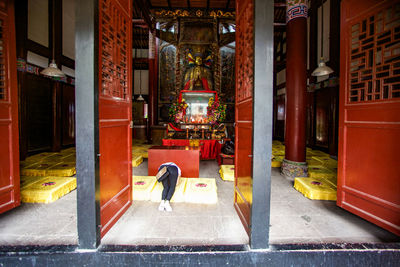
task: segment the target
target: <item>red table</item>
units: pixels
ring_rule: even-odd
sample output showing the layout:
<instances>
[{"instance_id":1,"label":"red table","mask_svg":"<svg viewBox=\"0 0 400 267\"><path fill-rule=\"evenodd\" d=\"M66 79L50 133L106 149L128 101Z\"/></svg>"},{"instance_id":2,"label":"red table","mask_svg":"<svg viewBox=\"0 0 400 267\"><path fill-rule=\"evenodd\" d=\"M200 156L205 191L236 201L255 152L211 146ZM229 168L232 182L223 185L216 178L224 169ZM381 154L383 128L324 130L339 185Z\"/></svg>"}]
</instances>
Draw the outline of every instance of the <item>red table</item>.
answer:
<instances>
[{"instance_id":1,"label":"red table","mask_svg":"<svg viewBox=\"0 0 400 267\"><path fill-rule=\"evenodd\" d=\"M201 159L203 160L212 159L216 159L219 154L221 153L221 149L222 145L219 142L219 140L199 139L194 140L184 139L163 139L162 142L163 146L189 146L191 142L192 143L198 141L200 146L201 155Z\"/></svg>"},{"instance_id":2,"label":"red table","mask_svg":"<svg viewBox=\"0 0 400 267\"><path fill-rule=\"evenodd\" d=\"M199 147L179 146L151 146L148 151L148 176L155 176L158 171L158 167L163 163L169 162L173 162L178 165L181 170L181 176L189 178L199 177L199 171L200 151Z\"/></svg>"}]
</instances>

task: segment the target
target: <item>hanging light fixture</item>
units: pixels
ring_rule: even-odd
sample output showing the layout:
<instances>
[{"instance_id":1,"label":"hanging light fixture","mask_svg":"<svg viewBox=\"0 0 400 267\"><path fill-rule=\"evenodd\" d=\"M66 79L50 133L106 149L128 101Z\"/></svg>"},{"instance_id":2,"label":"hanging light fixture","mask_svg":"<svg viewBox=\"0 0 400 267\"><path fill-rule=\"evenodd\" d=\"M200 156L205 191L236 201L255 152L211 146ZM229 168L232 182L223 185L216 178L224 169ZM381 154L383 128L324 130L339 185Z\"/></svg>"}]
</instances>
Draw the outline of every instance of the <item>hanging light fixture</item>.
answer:
<instances>
[{"instance_id":1,"label":"hanging light fixture","mask_svg":"<svg viewBox=\"0 0 400 267\"><path fill-rule=\"evenodd\" d=\"M53 0L52 21L52 60L48 67L42 70L41 73L43 75L50 77L60 77L62 78L67 76L58 68L56 63L55 60L55 14L54 10L55 4L55 0Z\"/></svg>"},{"instance_id":2,"label":"hanging light fixture","mask_svg":"<svg viewBox=\"0 0 400 267\"><path fill-rule=\"evenodd\" d=\"M141 94L141 87L142 81L141 77L142 69L140 66L139 73L139 94L140 94L138 98L136 99L139 101L144 101L144 99L142 95ZM140 42L140 48L142 47L141 43L141 39Z\"/></svg>"},{"instance_id":3,"label":"hanging light fixture","mask_svg":"<svg viewBox=\"0 0 400 267\"><path fill-rule=\"evenodd\" d=\"M326 65L323 58L323 24L324 19L323 16L323 6L324 4L322 0L321 11L321 58L317 68L313 71L311 75L314 76L318 76L316 77L328 75L334 72L330 67L326 66Z\"/></svg>"}]
</instances>

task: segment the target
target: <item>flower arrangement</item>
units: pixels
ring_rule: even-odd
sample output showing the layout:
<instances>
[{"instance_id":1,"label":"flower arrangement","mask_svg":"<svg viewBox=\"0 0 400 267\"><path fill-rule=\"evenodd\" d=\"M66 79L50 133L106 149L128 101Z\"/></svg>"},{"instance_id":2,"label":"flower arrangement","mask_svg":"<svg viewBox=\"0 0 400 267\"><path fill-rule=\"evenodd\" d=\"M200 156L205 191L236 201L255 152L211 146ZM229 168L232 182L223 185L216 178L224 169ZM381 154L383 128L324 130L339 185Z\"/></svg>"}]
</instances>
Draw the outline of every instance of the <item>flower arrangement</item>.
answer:
<instances>
[{"instance_id":1,"label":"flower arrangement","mask_svg":"<svg viewBox=\"0 0 400 267\"><path fill-rule=\"evenodd\" d=\"M186 114L186 110L188 106L188 104L184 101L186 100L182 98L181 102L179 102L179 100L175 103L173 103L169 109L169 115L170 119L176 123L184 122L183 121Z\"/></svg>"},{"instance_id":2,"label":"flower arrangement","mask_svg":"<svg viewBox=\"0 0 400 267\"><path fill-rule=\"evenodd\" d=\"M218 102L220 101L215 101L213 96L209 100L207 110L208 122L212 124L215 124L224 120L225 120L226 116L226 105L223 105Z\"/></svg>"}]
</instances>

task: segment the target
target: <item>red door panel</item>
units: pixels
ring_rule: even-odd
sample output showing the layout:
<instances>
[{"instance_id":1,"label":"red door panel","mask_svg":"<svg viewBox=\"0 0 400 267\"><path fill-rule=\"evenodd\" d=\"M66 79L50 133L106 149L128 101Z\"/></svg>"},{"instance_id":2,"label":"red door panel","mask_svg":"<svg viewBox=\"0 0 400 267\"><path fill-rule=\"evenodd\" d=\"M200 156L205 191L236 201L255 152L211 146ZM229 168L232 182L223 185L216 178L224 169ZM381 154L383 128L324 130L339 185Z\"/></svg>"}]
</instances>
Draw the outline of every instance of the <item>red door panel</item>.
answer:
<instances>
[{"instance_id":1,"label":"red door panel","mask_svg":"<svg viewBox=\"0 0 400 267\"><path fill-rule=\"evenodd\" d=\"M14 24L14 14L13 1L2 0L0 3L0 78L0 169L0 214L15 207L20 204L19 171L18 114L18 93L16 73L16 48Z\"/></svg>"},{"instance_id":2,"label":"red door panel","mask_svg":"<svg viewBox=\"0 0 400 267\"><path fill-rule=\"evenodd\" d=\"M338 187L338 205L400 236L400 175L399 171L400 153L400 53L400 35L399 31L400 21L400 1L365 1L350 0L342 2L341 36L342 36L341 48L339 146Z\"/></svg>"},{"instance_id":3,"label":"red door panel","mask_svg":"<svg viewBox=\"0 0 400 267\"><path fill-rule=\"evenodd\" d=\"M236 20L236 84L235 125L235 187L234 202L235 208L247 232L250 232L251 223L250 221L251 215L252 193L252 158L253 150L252 143L253 131L252 127L253 123L253 67L254 57L253 34L254 6L252 0L236 0L236 11L237 13Z\"/></svg>"},{"instance_id":4,"label":"red door panel","mask_svg":"<svg viewBox=\"0 0 400 267\"><path fill-rule=\"evenodd\" d=\"M131 116L131 16L131 0L101 0L99 4L99 79L99 114L100 166L100 195L101 217L101 235L104 236L131 204L131 174L132 170L131 159L131 130L130 126Z\"/></svg>"}]
</instances>

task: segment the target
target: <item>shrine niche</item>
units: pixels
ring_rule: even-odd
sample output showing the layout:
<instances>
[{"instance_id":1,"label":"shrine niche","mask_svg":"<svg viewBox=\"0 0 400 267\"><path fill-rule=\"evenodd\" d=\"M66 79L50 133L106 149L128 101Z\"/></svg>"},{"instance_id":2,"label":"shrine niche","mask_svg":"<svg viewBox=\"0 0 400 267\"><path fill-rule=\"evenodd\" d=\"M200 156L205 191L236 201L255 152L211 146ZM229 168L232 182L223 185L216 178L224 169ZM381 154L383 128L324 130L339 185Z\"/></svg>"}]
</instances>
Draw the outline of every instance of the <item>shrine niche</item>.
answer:
<instances>
[{"instance_id":1,"label":"shrine niche","mask_svg":"<svg viewBox=\"0 0 400 267\"><path fill-rule=\"evenodd\" d=\"M234 44L235 38L234 15L216 11L208 12L200 11L192 14L187 11L154 12L159 15L157 35L162 40L159 44L159 72L158 115L159 123L168 123L168 137L186 139L225 139L225 127L223 123L234 121L234 91L235 87L234 68L235 49Z\"/></svg>"}]
</instances>

